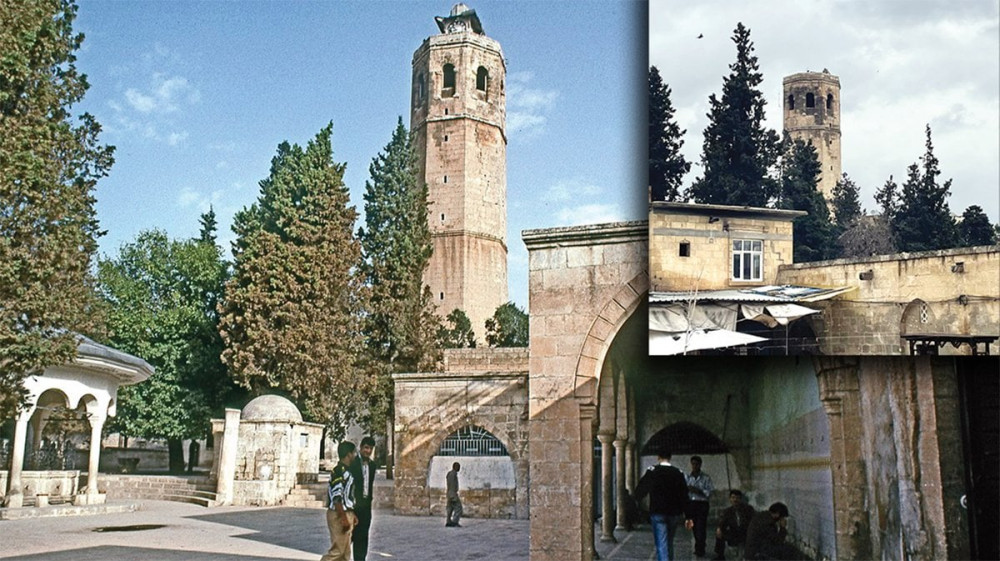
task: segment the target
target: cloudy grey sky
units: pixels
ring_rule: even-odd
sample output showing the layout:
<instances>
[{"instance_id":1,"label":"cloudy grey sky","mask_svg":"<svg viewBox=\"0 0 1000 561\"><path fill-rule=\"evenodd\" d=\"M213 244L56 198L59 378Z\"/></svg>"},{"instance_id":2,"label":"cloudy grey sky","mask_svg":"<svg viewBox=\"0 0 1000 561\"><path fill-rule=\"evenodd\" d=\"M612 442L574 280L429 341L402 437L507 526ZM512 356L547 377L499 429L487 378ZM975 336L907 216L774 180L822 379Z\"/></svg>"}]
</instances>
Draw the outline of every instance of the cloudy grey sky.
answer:
<instances>
[{"instance_id":1,"label":"cloudy grey sky","mask_svg":"<svg viewBox=\"0 0 1000 561\"><path fill-rule=\"evenodd\" d=\"M997 223L1000 174L1000 3L996 0L832 0L822 1L766 0L743 2L727 0L650 0L649 64L657 66L671 89L678 123L687 130L683 152L694 165L685 183L701 175L699 165L710 93L721 94L722 80L737 55L731 37L738 21L749 27L764 80L761 88L767 99L767 126L781 130L782 78L795 72L828 70L841 80L843 169L861 186L862 205L870 211L876 207L872 194L892 174L898 179L905 177L906 168L924 153L924 126L929 123L943 179L953 178L950 210L959 214L970 204L978 204Z\"/></svg>"}]
</instances>

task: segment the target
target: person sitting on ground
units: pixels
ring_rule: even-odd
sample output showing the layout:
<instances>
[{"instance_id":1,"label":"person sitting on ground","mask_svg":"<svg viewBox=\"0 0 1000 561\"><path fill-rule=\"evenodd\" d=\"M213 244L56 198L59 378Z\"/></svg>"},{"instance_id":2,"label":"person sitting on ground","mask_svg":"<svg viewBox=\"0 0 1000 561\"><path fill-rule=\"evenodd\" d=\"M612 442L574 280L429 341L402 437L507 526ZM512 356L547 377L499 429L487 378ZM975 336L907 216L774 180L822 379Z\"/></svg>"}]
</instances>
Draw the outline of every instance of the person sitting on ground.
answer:
<instances>
[{"instance_id":1,"label":"person sitting on ground","mask_svg":"<svg viewBox=\"0 0 1000 561\"><path fill-rule=\"evenodd\" d=\"M724 561L726 545L737 547L742 545L746 542L747 530L751 520L756 513L755 509L743 501L743 494L740 490L732 489L729 494L730 507L726 508L721 514L716 532L715 553L714 561Z\"/></svg>"},{"instance_id":2,"label":"person sitting on ground","mask_svg":"<svg viewBox=\"0 0 1000 561\"><path fill-rule=\"evenodd\" d=\"M798 558L798 553L796 549L784 541L788 533L786 528L789 511L786 505L780 502L775 502L766 510L754 515L748 527L744 555L745 560L793 560Z\"/></svg>"}]
</instances>

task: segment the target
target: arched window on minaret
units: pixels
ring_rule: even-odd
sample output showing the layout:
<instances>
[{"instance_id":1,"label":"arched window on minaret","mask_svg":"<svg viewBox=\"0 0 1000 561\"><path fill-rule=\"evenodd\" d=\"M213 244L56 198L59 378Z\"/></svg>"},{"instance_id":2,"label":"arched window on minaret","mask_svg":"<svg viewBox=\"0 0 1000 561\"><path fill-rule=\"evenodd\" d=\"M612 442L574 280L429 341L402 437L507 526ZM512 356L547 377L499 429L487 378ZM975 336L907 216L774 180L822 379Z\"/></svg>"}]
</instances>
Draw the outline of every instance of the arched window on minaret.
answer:
<instances>
[{"instance_id":1,"label":"arched window on minaret","mask_svg":"<svg viewBox=\"0 0 1000 561\"><path fill-rule=\"evenodd\" d=\"M449 63L444 65L443 70L443 89L447 90L449 89L454 90L455 86L456 79L455 66Z\"/></svg>"},{"instance_id":2,"label":"arched window on minaret","mask_svg":"<svg viewBox=\"0 0 1000 561\"><path fill-rule=\"evenodd\" d=\"M795 108L795 103L794 96L793 94L789 94L787 99L788 103L788 109L790 110L794 110Z\"/></svg>"},{"instance_id":3,"label":"arched window on minaret","mask_svg":"<svg viewBox=\"0 0 1000 561\"><path fill-rule=\"evenodd\" d=\"M487 92L488 80L489 76L486 67L480 66L477 71L476 83L476 87L478 91Z\"/></svg>"},{"instance_id":4,"label":"arched window on minaret","mask_svg":"<svg viewBox=\"0 0 1000 561\"><path fill-rule=\"evenodd\" d=\"M813 93L807 93L806 96L806 106L807 108L811 108L815 107L815 97Z\"/></svg>"},{"instance_id":5,"label":"arched window on minaret","mask_svg":"<svg viewBox=\"0 0 1000 561\"><path fill-rule=\"evenodd\" d=\"M420 73L417 80L417 105L422 104L426 99L426 80L424 74Z\"/></svg>"},{"instance_id":6,"label":"arched window on minaret","mask_svg":"<svg viewBox=\"0 0 1000 561\"><path fill-rule=\"evenodd\" d=\"M826 101L826 108L828 111L832 111L833 107L834 97L832 93L828 93Z\"/></svg>"}]
</instances>

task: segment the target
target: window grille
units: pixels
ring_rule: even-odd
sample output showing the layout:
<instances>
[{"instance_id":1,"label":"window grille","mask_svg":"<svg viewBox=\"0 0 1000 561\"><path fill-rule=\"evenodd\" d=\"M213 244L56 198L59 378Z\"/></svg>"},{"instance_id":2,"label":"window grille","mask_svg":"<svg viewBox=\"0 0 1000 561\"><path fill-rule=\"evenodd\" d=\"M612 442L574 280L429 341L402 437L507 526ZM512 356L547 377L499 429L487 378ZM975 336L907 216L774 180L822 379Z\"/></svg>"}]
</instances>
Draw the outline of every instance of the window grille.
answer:
<instances>
[{"instance_id":1,"label":"window grille","mask_svg":"<svg viewBox=\"0 0 1000 561\"><path fill-rule=\"evenodd\" d=\"M475 426L467 426L448 436L442 444L438 453L439 456L509 456L508 452L502 442L483 428Z\"/></svg>"}]
</instances>

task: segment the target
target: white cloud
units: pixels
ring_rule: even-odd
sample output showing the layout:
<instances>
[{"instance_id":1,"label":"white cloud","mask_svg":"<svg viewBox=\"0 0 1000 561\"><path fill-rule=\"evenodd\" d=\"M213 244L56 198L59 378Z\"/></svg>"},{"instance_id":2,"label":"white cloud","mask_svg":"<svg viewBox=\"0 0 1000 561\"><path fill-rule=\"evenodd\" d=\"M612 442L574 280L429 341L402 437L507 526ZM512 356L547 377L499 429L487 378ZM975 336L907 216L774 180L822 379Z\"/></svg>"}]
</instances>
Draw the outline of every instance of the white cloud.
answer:
<instances>
[{"instance_id":1,"label":"white cloud","mask_svg":"<svg viewBox=\"0 0 1000 561\"><path fill-rule=\"evenodd\" d=\"M512 138L528 138L536 136L544 132L547 121L547 115L554 107L559 96L558 91L529 87L535 75L527 70L508 75L507 86L507 129Z\"/></svg>"},{"instance_id":2,"label":"white cloud","mask_svg":"<svg viewBox=\"0 0 1000 561\"><path fill-rule=\"evenodd\" d=\"M210 208L214 208L218 209L219 203L223 199L224 193L222 190L216 190L206 194L194 189L190 187L184 187L181 191L177 198L177 204L183 208L195 208L200 212L207 212Z\"/></svg>"},{"instance_id":3,"label":"white cloud","mask_svg":"<svg viewBox=\"0 0 1000 561\"><path fill-rule=\"evenodd\" d=\"M580 179L571 179L561 181L549 187L541 196L541 200L549 202L564 202L594 197L602 192L602 188L598 186L584 181Z\"/></svg>"},{"instance_id":4,"label":"white cloud","mask_svg":"<svg viewBox=\"0 0 1000 561\"><path fill-rule=\"evenodd\" d=\"M173 132L167 135L167 143L171 146L175 146L180 143L187 139L188 134L185 130L184 132Z\"/></svg>"},{"instance_id":5,"label":"white cloud","mask_svg":"<svg viewBox=\"0 0 1000 561\"><path fill-rule=\"evenodd\" d=\"M568 226L614 222L622 221L626 219L617 203L594 203L562 208L556 212L556 220L559 226Z\"/></svg>"}]
</instances>

